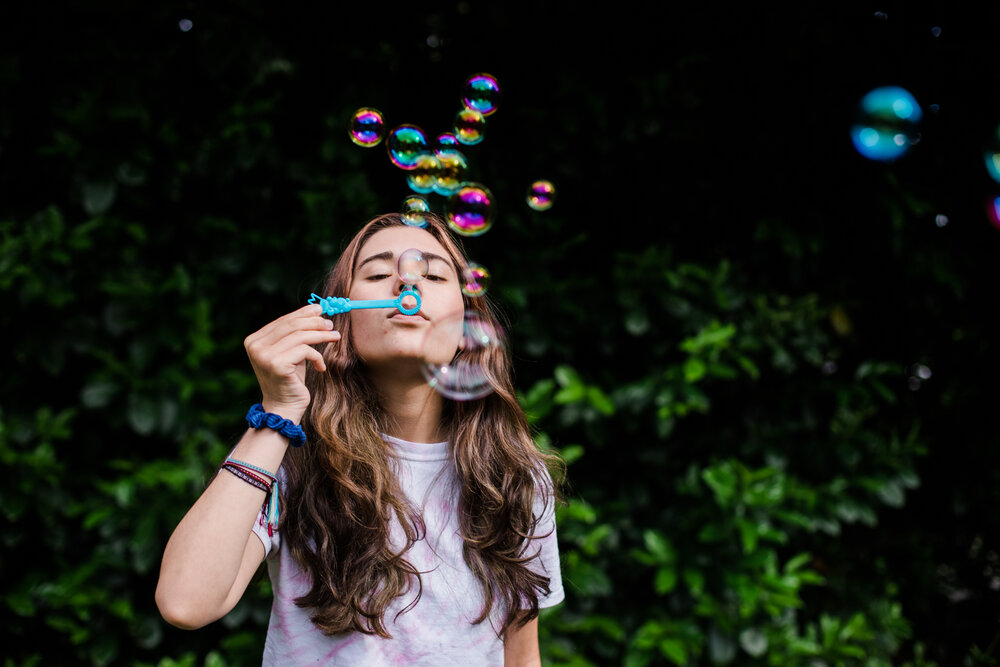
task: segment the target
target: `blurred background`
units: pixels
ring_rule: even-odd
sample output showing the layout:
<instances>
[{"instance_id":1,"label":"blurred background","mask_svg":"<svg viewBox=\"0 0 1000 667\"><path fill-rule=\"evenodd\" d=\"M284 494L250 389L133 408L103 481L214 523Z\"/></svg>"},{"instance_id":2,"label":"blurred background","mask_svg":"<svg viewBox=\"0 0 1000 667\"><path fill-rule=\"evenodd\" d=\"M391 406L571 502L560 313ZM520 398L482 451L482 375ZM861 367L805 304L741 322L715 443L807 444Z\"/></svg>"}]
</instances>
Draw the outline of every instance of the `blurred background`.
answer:
<instances>
[{"instance_id":1,"label":"blurred background","mask_svg":"<svg viewBox=\"0 0 1000 667\"><path fill-rule=\"evenodd\" d=\"M568 461L559 525L566 602L542 615L542 654L547 665L989 665L1000 655L1000 494L996 426L996 288L1000 157L1000 78L995 49L1000 11L948 3L647 4L573 5L545 0L528 4L456 2L317 6L243 1L205 3L35 2L8 7L0 27L0 424L4 665L245 665L260 661L269 608L268 578L262 576L231 615L201 631L183 632L163 624L152 601L159 560L169 534L245 427L243 416L259 394L241 342L257 327L305 303L354 231L376 213L396 211L413 189L384 146L361 147L348 138L348 120L361 106L378 108L388 129L411 122L433 136L451 130L468 76L486 71L499 81L502 96L480 143L460 146L472 180L494 194L493 227L463 241L472 259L490 270L489 292L507 313L518 388L540 445ZM526 188L539 178L555 184L555 204L543 212L527 206ZM864 96L887 85L901 88L865 112ZM430 192L429 206L443 212L447 198Z\"/></svg>"}]
</instances>

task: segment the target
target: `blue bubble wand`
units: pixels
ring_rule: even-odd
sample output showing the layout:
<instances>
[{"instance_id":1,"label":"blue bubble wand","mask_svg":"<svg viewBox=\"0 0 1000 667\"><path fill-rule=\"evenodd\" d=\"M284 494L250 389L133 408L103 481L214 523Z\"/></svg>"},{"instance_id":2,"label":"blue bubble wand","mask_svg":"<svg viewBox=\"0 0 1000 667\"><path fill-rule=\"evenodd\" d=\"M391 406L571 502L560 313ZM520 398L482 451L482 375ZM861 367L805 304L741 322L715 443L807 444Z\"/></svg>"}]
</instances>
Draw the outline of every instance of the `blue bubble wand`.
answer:
<instances>
[{"instance_id":1,"label":"blue bubble wand","mask_svg":"<svg viewBox=\"0 0 1000 667\"><path fill-rule=\"evenodd\" d=\"M322 314L329 316L349 312L356 309L396 308L404 315L416 315L421 305L421 299L415 285L411 285L395 299L367 300L358 300L352 301L348 298L340 297L321 297L313 293L307 303L313 304L318 303L322 306ZM403 300L408 297L412 297L416 303L411 307L403 306Z\"/></svg>"}]
</instances>

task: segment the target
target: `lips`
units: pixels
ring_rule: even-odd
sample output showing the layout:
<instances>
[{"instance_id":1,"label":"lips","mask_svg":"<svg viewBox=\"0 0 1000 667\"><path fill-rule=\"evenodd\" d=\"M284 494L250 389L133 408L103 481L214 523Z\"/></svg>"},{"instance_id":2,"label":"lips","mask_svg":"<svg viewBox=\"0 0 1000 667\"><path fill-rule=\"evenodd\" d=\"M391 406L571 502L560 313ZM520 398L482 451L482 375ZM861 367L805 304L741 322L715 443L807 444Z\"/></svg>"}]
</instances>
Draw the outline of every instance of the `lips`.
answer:
<instances>
[{"instance_id":1,"label":"lips","mask_svg":"<svg viewBox=\"0 0 1000 667\"><path fill-rule=\"evenodd\" d=\"M387 317L389 319L393 319L398 318L404 320L429 320L426 316L422 311L418 311L418 313L411 315L404 314L398 311L390 313Z\"/></svg>"}]
</instances>

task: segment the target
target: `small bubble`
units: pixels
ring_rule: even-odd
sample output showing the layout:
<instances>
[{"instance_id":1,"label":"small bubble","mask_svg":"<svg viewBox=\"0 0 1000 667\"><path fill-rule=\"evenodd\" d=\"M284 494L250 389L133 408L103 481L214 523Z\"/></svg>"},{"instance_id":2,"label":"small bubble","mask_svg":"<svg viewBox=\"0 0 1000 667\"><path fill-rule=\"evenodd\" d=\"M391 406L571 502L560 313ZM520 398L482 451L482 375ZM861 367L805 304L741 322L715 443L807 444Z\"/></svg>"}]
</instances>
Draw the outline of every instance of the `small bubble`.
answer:
<instances>
[{"instance_id":1,"label":"small bubble","mask_svg":"<svg viewBox=\"0 0 1000 667\"><path fill-rule=\"evenodd\" d=\"M349 136L355 144L364 147L372 147L380 143L383 137L384 121L381 113L376 109L368 107L362 107L353 114L349 124Z\"/></svg>"},{"instance_id":2,"label":"small bubble","mask_svg":"<svg viewBox=\"0 0 1000 667\"><path fill-rule=\"evenodd\" d=\"M943 227L949 224L950 221L947 215L939 214L935 217L935 223L937 227Z\"/></svg>"},{"instance_id":3,"label":"small bubble","mask_svg":"<svg viewBox=\"0 0 1000 667\"><path fill-rule=\"evenodd\" d=\"M861 99L857 119L851 129L851 137L857 151L866 158L886 162L894 161L904 155L911 146L919 142L920 136L917 127L922 115L921 108L913 96L905 89L895 86L887 86L872 90Z\"/></svg>"},{"instance_id":4,"label":"small bubble","mask_svg":"<svg viewBox=\"0 0 1000 667\"><path fill-rule=\"evenodd\" d=\"M438 164L434 186L434 190L437 194L450 195L465 181L469 168L465 157L459 150L443 150L436 153Z\"/></svg>"},{"instance_id":5,"label":"small bubble","mask_svg":"<svg viewBox=\"0 0 1000 667\"><path fill-rule=\"evenodd\" d=\"M499 104L500 98L500 87L496 78L489 74L480 73L470 76L466 81L462 101L465 108L476 110L484 116L488 116L495 112Z\"/></svg>"},{"instance_id":6,"label":"small bubble","mask_svg":"<svg viewBox=\"0 0 1000 667\"><path fill-rule=\"evenodd\" d=\"M441 166L439 158L432 153L428 152L417 155L414 166L407 174L407 181L410 189L417 193L426 194L433 192L437 183Z\"/></svg>"},{"instance_id":7,"label":"small bubble","mask_svg":"<svg viewBox=\"0 0 1000 667\"><path fill-rule=\"evenodd\" d=\"M484 267L476 263L470 263L463 272L462 290L465 295L472 297L479 297L486 293L490 280L490 272Z\"/></svg>"},{"instance_id":8,"label":"small bubble","mask_svg":"<svg viewBox=\"0 0 1000 667\"><path fill-rule=\"evenodd\" d=\"M934 37L939 37L941 33L941 27L937 26L935 26L931 28L931 32Z\"/></svg>"},{"instance_id":9,"label":"small bubble","mask_svg":"<svg viewBox=\"0 0 1000 667\"><path fill-rule=\"evenodd\" d=\"M884 21L888 19L888 14L885 12L881 11L877 11L873 14L876 19Z\"/></svg>"},{"instance_id":10,"label":"small bubble","mask_svg":"<svg viewBox=\"0 0 1000 667\"><path fill-rule=\"evenodd\" d=\"M492 193L484 186L476 183L468 182L463 184L450 195L446 202L446 218L450 228L455 232L464 236L478 236L486 232L492 226L494 213L494 202Z\"/></svg>"},{"instance_id":11,"label":"small bubble","mask_svg":"<svg viewBox=\"0 0 1000 667\"><path fill-rule=\"evenodd\" d=\"M429 148L425 135L422 129L414 125L404 124L397 127L390 132L386 141L388 153L393 164L402 169L409 170L416 168L419 156L428 152Z\"/></svg>"},{"instance_id":12,"label":"small bubble","mask_svg":"<svg viewBox=\"0 0 1000 667\"><path fill-rule=\"evenodd\" d=\"M190 31L193 27L193 22L188 19L181 19L178 23L178 27L182 32L186 32Z\"/></svg>"},{"instance_id":13,"label":"small bubble","mask_svg":"<svg viewBox=\"0 0 1000 667\"><path fill-rule=\"evenodd\" d=\"M397 263L397 269L400 279L405 283L409 285L415 284L427 276L429 271L429 261L419 249L412 248L402 252L399 257Z\"/></svg>"},{"instance_id":14,"label":"small bubble","mask_svg":"<svg viewBox=\"0 0 1000 667\"><path fill-rule=\"evenodd\" d=\"M544 180L537 180L529 186L526 198L529 207L537 211L545 211L552 207L555 197L555 187L550 181Z\"/></svg>"},{"instance_id":15,"label":"small bubble","mask_svg":"<svg viewBox=\"0 0 1000 667\"><path fill-rule=\"evenodd\" d=\"M837 363L831 360L826 360L828 361L824 361L821 367L821 372L826 375L833 375L838 369Z\"/></svg>"},{"instance_id":16,"label":"small bubble","mask_svg":"<svg viewBox=\"0 0 1000 667\"><path fill-rule=\"evenodd\" d=\"M910 377L908 380L908 388L912 391L916 391L920 389L922 385L922 381L916 377Z\"/></svg>"},{"instance_id":17,"label":"small bubble","mask_svg":"<svg viewBox=\"0 0 1000 667\"><path fill-rule=\"evenodd\" d=\"M401 217L404 223L410 226L423 228L428 226L428 222L426 216L430 211L430 205L424 197L417 195L411 195L404 198L401 209Z\"/></svg>"},{"instance_id":18,"label":"small bubble","mask_svg":"<svg viewBox=\"0 0 1000 667\"><path fill-rule=\"evenodd\" d=\"M918 378L922 380L927 380L931 378L932 372L930 368L925 365L921 364L914 364L911 369L911 373Z\"/></svg>"},{"instance_id":19,"label":"small bubble","mask_svg":"<svg viewBox=\"0 0 1000 667\"><path fill-rule=\"evenodd\" d=\"M484 139L486 123L485 116L480 112L474 109L467 108L463 108L456 116L454 123L454 133L459 143L466 145L475 145L479 143Z\"/></svg>"}]
</instances>

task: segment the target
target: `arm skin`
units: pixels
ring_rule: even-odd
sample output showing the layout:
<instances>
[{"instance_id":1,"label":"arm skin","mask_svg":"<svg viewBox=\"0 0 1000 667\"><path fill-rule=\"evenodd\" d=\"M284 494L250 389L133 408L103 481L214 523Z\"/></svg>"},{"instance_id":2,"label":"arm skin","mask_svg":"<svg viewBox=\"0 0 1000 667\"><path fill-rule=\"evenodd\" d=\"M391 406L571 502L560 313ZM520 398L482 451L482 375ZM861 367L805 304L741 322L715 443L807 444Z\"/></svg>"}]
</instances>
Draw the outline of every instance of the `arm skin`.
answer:
<instances>
[{"instance_id":1,"label":"arm skin","mask_svg":"<svg viewBox=\"0 0 1000 667\"><path fill-rule=\"evenodd\" d=\"M165 548L155 598L161 614L168 623L184 629L197 629L222 617L236 605L264 558L264 546L253 532L253 526L266 496L265 492L222 470L215 478L176 527ZM264 410L299 423L311 398L304 382L306 364L312 364L320 373L326 370L325 362L314 346L339 340L340 335L321 314L321 306L310 305L281 317L247 338L245 345L262 391ZM271 429L249 429L234 449L233 457L269 471L278 471L289 441Z\"/></svg>"},{"instance_id":2,"label":"arm skin","mask_svg":"<svg viewBox=\"0 0 1000 667\"><path fill-rule=\"evenodd\" d=\"M537 617L522 626L510 629L506 634L504 642L504 667L541 667L538 637L538 621Z\"/></svg>"}]
</instances>

